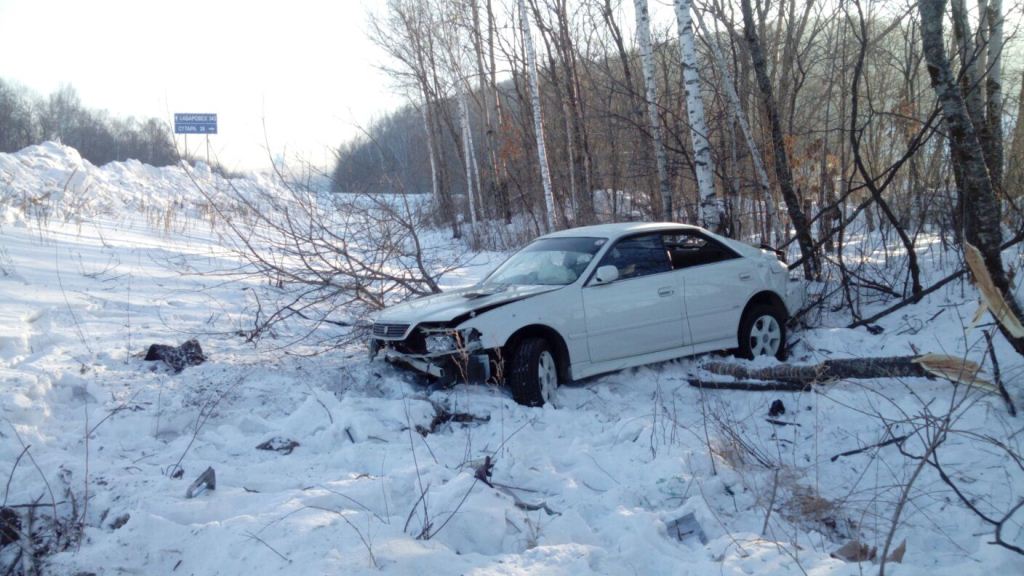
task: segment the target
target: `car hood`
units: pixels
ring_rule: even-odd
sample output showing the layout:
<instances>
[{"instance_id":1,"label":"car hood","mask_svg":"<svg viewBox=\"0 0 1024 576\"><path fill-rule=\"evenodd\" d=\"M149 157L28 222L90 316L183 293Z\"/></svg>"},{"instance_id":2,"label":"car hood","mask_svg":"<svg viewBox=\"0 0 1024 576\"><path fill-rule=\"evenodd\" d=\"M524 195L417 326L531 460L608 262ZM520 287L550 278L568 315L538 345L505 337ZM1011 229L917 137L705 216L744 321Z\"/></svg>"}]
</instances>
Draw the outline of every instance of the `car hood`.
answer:
<instances>
[{"instance_id":1,"label":"car hood","mask_svg":"<svg viewBox=\"0 0 1024 576\"><path fill-rule=\"evenodd\" d=\"M562 288L564 286L536 285L524 285L499 288L477 286L449 291L416 299L390 307L380 312L375 319L376 322L414 324L424 322L449 322L472 312L480 313L503 305Z\"/></svg>"}]
</instances>

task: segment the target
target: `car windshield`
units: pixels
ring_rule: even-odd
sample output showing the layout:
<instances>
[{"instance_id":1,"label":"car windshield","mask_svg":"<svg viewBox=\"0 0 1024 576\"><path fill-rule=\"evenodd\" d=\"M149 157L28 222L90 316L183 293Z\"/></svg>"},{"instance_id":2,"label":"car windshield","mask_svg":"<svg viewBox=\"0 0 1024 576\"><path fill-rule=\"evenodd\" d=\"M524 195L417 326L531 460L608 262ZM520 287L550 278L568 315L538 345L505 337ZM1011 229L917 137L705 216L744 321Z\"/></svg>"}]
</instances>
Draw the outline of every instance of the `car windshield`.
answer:
<instances>
[{"instance_id":1,"label":"car windshield","mask_svg":"<svg viewBox=\"0 0 1024 576\"><path fill-rule=\"evenodd\" d=\"M483 281L483 286L496 287L515 285L568 285L578 279L606 239L585 237L573 237L569 238L548 238L535 241L510 257Z\"/></svg>"}]
</instances>

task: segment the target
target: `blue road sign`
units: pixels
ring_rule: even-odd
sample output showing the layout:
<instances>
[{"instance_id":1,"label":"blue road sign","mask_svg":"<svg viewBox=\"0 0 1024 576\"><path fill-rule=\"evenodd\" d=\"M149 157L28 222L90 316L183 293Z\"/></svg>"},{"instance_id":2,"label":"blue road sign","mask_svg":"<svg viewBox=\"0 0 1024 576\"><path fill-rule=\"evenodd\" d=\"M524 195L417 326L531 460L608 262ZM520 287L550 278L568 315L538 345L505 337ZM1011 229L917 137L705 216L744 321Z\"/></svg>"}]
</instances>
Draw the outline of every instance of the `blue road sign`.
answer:
<instances>
[{"instance_id":1,"label":"blue road sign","mask_svg":"<svg viewBox=\"0 0 1024 576\"><path fill-rule=\"evenodd\" d=\"M176 134L217 134L217 114L191 113L174 113L174 130Z\"/></svg>"}]
</instances>

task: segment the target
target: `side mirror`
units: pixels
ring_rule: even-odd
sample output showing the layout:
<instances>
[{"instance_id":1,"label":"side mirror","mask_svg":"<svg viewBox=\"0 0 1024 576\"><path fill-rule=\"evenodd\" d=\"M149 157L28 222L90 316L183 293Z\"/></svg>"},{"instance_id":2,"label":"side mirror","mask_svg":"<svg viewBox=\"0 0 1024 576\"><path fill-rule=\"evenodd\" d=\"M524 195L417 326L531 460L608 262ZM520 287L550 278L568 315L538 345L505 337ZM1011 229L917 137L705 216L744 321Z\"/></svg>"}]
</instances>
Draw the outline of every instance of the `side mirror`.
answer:
<instances>
[{"instance_id":1,"label":"side mirror","mask_svg":"<svg viewBox=\"0 0 1024 576\"><path fill-rule=\"evenodd\" d=\"M617 267L613 265L605 265L599 267L596 271L592 285L596 286L611 283L619 278L619 273Z\"/></svg>"}]
</instances>

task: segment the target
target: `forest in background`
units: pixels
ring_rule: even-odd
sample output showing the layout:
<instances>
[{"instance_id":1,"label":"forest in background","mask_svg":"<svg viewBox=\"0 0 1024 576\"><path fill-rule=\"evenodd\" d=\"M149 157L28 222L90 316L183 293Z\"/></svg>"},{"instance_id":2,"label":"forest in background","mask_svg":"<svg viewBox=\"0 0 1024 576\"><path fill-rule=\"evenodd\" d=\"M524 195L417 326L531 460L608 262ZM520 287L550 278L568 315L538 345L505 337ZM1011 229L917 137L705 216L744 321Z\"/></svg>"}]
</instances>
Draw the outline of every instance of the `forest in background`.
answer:
<instances>
[{"instance_id":1,"label":"forest in background","mask_svg":"<svg viewBox=\"0 0 1024 576\"><path fill-rule=\"evenodd\" d=\"M930 76L921 7L940 4L944 54L964 99L979 109L992 157L990 171L1007 215L1018 219L1017 201L1024 183L1024 136L1017 122L1023 62L1017 57L1021 6L986 0L978 2L840 2L676 0L674 21L651 21L646 1L588 0L389 0L381 13L371 16L371 35L392 57L389 72L411 103L369 125L361 136L341 146L333 173L334 189L352 192L421 192L434 194L444 219L458 237L461 223L525 216L537 233L545 230L548 211L556 227L625 219L665 219L704 224L728 235L781 247L793 234L800 237L804 259L815 261L833 248L843 222L857 214L901 237L907 246L923 227L957 238L964 227L964 205L950 153L950 133ZM530 51L535 52L539 108L531 106ZM693 103L703 106L703 130L695 129ZM549 174L552 206L545 206L544 171ZM701 172L711 175L711 192L700 190Z\"/></svg>"},{"instance_id":2,"label":"forest in background","mask_svg":"<svg viewBox=\"0 0 1024 576\"><path fill-rule=\"evenodd\" d=\"M176 163L179 158L167 123L155 118L142 120L112 116L107 111L90 109L82 104L76 90L67 84L45 98L14 83L0 79L0 144L0 152L15 152L25 147L49 140L57 141L77 149L83 158L98 166L114 161L134 159L153 166L164 166Z\"/></svg>"}]
</instances>

